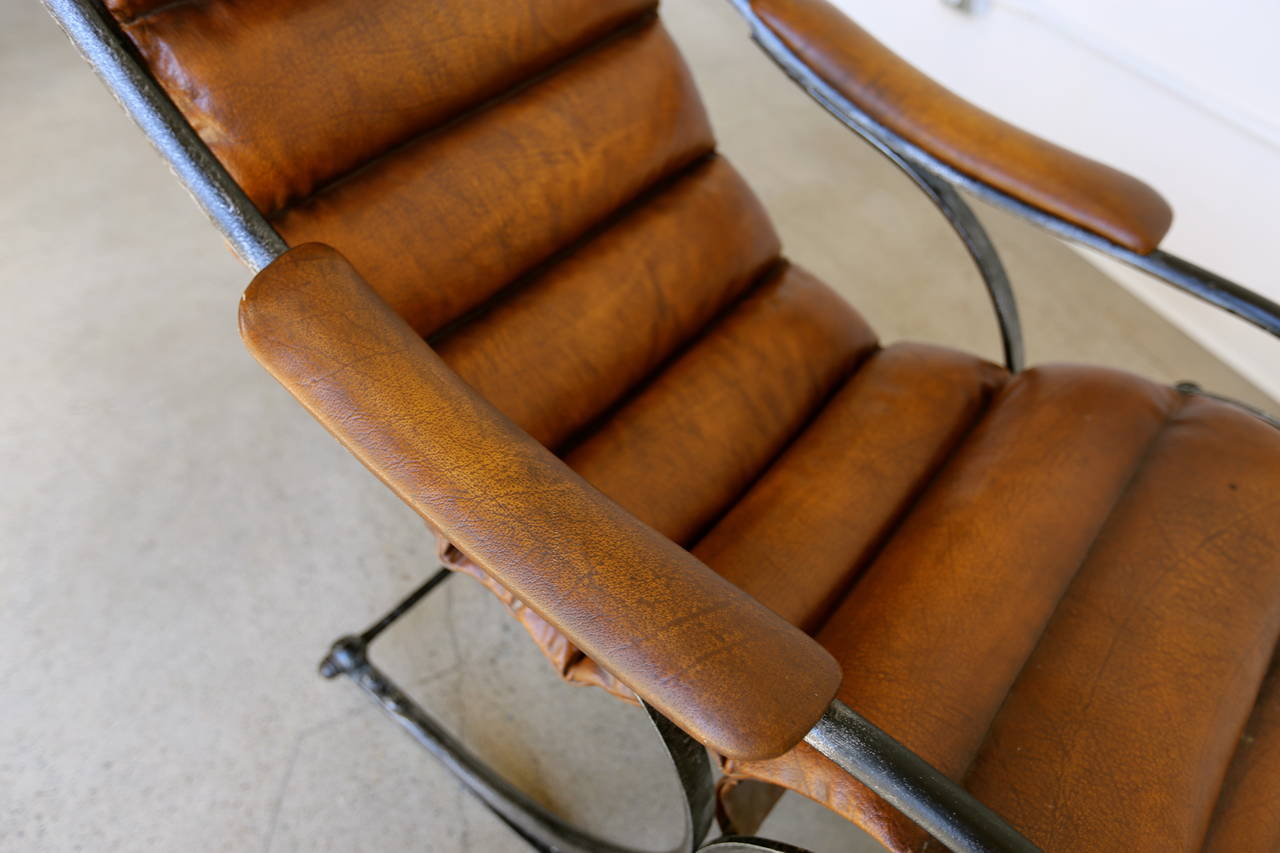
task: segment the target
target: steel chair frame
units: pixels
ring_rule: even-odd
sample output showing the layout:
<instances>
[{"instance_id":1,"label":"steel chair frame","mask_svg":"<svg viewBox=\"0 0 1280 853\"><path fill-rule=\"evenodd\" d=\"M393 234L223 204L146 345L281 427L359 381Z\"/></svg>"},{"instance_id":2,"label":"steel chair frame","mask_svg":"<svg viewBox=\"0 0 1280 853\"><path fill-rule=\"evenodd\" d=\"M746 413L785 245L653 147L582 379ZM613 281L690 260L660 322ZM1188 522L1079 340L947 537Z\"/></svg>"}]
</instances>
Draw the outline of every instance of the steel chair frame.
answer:
<instances>
[{"instance_id":1,"label":"steel chair frame","mask_svg":"<svg viewBox=\"0 0 1280 853\"><path fill-rule=\"evenodd\" d=\"M1006 364L1014 373L1025 366L1022 333L1014 294L994 244L960 190L1035 223L1059 237L1101 251L1280 337L1280 305L1242 286L1159 249L1144 256L1031 206L960 172L879 124L815 73L763 24L746 0L728 0L750 25L752 38L783 71L825 109L888 158L924 192L947 219L981 273L999 324ZM244 263L256 273L289 247L199 137L141 61L115 22L95 0L42 0L73 43L149 139ZM569 853L631 853L628 849L573 827L512 786L438 722L369 659L369 647L376 637L447 579L451 571L442 568L368 629L338 639L320 665L325 678L346 676L536 850ZM1039 849L942 773L837 700L804 740L868 786L954 851L1026 853ZM706 749L646 705L648 715L667 750L684 795L684 836L676 851L805 853L800 848L761 838L727 835L705 842L714 814L714 780ZM1250 412L1280 427L1264 412ZM1204 393L1187 383L1182 390Z\"/></svg>"}]
</instances>

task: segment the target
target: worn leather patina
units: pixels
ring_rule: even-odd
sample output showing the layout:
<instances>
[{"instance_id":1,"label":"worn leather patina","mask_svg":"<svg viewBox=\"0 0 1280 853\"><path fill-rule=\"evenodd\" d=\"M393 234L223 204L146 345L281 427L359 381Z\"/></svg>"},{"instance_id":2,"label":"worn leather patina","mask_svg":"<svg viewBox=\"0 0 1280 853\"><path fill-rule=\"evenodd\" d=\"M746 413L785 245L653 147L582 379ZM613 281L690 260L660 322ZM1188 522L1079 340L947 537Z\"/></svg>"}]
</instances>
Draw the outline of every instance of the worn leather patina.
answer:
<instances>
[{"instance_id":1,"label":"worn leather patina","mask_svg":"<svg viewBox=\"0 0 1280 853\"><path fill-rule=\"evenodd\" d=\"M973 356L917 343L883 344L853 308L783 252L765 211L716 145L690 76L649 0L459 0L354 4L337 0L111 0L106 4L180 110L293 249L261 274L244 297L241 322L249 349L324 424L436 529L447 564L477 576L506 602L565 677L645 699L725 757L725 792L744 779L791 787L857 822L895 852L931 850L930 838L800 740L835 695L970 789L1047 851L1274 851L1280 842L1280 692L1274 656L1280 625L1280 434L1232 406L1103 368L1048 364L1016 376ZM959 171L1137 252L1150 251L1169 227L1168 206L1142 183L1016 130L928 81L821 0L754 0L759 18L819 75L880 122Z\"/></svg>"}]
</instances>

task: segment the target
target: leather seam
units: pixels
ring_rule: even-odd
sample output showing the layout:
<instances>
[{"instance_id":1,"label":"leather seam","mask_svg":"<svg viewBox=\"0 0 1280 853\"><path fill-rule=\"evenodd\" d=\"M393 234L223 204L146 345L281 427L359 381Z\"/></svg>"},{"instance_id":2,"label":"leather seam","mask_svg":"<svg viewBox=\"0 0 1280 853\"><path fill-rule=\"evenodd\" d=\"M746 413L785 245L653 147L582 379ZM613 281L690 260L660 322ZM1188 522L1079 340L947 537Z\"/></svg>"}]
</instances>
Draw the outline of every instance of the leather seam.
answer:
<instances>
[{"instance_id":1,"label":"leather seam","mask_svg":"<svg viewBox=\"0 0 1280 853\"><path fill-rule=\"evenodd\" d=\"M748 494L768 473L777 463L804 435L823 413L834 398L882 348L878 340L873 340L871 345L858 353L854 362L835 380L792 433L786 436L777 451L768 458L737 494L690 538L690 543L685 547L692 552L697 546Z\"/></svg>"},{"instance_id":2,"label":"leather seam","mask_svg":"<svg viewBox=\"0 0 1280 853\"><path fill-rule=\"evenodd\" d=\"M126 19L117 19L120 26L128 27L144 20L182 6L201 5L205 0L168 0Z\"/></svg>"},{"instance_id":3,"label":"leather seam","mask_svg":"<svg viewBox=\"0 0 1280 853\"><path fill-rule=\"evenodd\" d=\"M463 108L458 112L434 123L414 129L406 136L377 153L346 170L318 183L306 194L289 200L263 215L275 225L289 213L357 178L366 171L429 138L442 134L511 100L633 33L641 30L657 21L656 7L650 6L585 44L556 59L510 86Z\"/></svg>"},{"instance_id":4,"label":"leather seam","mask_svg":"<svg viewBox=\"0 0 1280 853\"><path fill-rule=\"evenodd\" d=\"M1135 486L1154 452L1164 439L1171 424L1181 411L1189 395L1178 393L1167 409L1159 425L1136 458L1132 470L1114 496L1106 514L1098 525L1092 538L1062 590L1023 662L1006 688L1005 695L988 721L985 731L967 761L960 781L966 789L975 764L989 741L993 729L1027 667L1043 643L1062 605L1113 519L1115 512ZM928 853L934 839L927 837L919 849L919 853Z\"/></svg>"},{"instance_id":5,"label":"leather seam","mask_svg":"<svg viewBox=\"0 0 1280 853\"><path fill-rule=\"evenodd\" d=\"M885 531L870 547L866 557L853 567L849 579L833 597L833 602L820 619L815 621L814 637L821 633L840 606L852 593L865 571L878 560L880 556L918 507L920 502L952 462L954 452L963 446L978 426L989 414L996 398L1012 377L1004 374L1004 385L984 392L980 405L968 422L950 444L945 455L925 474L916 488L907 495Z\"/></svg>"},{"instance_id":6,"label":"leather seam","mask_svg":"<svg viewBox=\"0 0 1280 853\"><path fill-rule=\"evenodd\" d=\"M1217 789L1209 815L1198 849L1203 853L1212 839L1213 830L1220 813L1225 785L1237 757L1240 753L1244 736L1248 733L1252 721L1258 709L1258 703L1269 678L1274 676L1280 665L1280 636L1272 640L1272 654L1255 691L1250 711L1243 720L1236 738L1236 746L1225 766L1217 785Z\"/></svg>"},{"instance_id":7,"label":"leather seam","mask_svg":"<svg viewBox=\"0 0 1280 853\"><path fill-rule=\"evenodd\" d=\"M720 155L713 148L697 154L688 162L677 165L670 171L662 175L617 207L607 212L583 231L526 270L518 274L509 282L488 298L423 336L433 348L446 342L451 335L495 309L502 303L514 297L523 289L621 222L718 159Z\"/></svg>"},{"instance_id":8,"label":"leather seam","mask_svg":"<svg viewBox=\"0 0 1280 853\"><path fill-rule=\"evenodd\" d=\"M756 275L742 291L731 298L701 326L695 330L652 369L599 414L555 448L554 452L563 458L588 440L615 415L646 390L672 366L691 350L765 284L782 275L788 267L789 263L779 256L764 264Z\"/></svg>"},{"instance_id":9,"label":"leather seam","mask_svg":"<svg viewBox=\"0 0 1280 853\"><path fill-rule=\"evenodd\" d=\"M562 459L596 433L614 416L649 387L685 354L693 349L706 335L723 321L764 284L782 275L790 264L784 258L777 257L764 265L760 273L738 294L727 302L716 314L678 346L650 372L635 383L616 400L553 451ZM565 667L566 672L588 657L577 647ZM689 550L685 543L676 543Z\"/></svg>"}]
</instances>

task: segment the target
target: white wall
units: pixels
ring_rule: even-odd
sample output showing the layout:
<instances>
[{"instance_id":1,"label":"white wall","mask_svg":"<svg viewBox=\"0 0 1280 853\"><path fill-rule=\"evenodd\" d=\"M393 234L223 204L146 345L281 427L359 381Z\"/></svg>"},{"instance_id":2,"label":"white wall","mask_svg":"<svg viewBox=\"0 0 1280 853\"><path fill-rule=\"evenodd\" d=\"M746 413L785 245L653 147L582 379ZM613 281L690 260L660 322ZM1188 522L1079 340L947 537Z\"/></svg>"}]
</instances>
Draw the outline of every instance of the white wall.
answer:
<instances>
[{"instance_id":1,"label":"white wall","mask_svg":"<svg viewBox=\"0 0 1280 853\"><path fill-rule=\"evenodd\" d=\"M1280 200L1280 8L1274 0L1128 0L991 0L985 13L966 16L935 0L833 0L851 16L897 52L959 94L1016 124L1144 179L1160 190L1175 208L1175 223L1163 247L1280 301L1280 273L1275 255L1280 236L1273 211ZM1280 400L1280 341L1120 265L1086 253L1115 278L1274 397Z\"/></svg>"}]
</instances>

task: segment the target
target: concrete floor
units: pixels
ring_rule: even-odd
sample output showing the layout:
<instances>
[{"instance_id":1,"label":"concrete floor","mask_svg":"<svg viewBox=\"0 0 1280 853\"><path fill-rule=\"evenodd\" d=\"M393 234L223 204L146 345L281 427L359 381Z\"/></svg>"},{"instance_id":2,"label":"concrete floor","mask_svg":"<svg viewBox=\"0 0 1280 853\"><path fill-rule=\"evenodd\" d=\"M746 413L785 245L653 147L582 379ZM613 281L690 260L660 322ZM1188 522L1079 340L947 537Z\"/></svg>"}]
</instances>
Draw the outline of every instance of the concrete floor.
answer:
<instances>
[{"instance_id":1,"label":"concrete floor","mask_svg":"<svg viewBox=\"0 0 1280 853\"><path fill-rule=\"evenodd\" d=\"M330 640L381 612L433 568L432 545L420 522L331 440L243 351L235 330L236 301L248 277L35 2L0 4L0 96L7 127L0 139L0 276L5 292L0 331L4 402L0 410L0 649L0 846L1 850L380 850L407 845L437 851L520 851L516 838L347 687L318 680L313 667ZM912 336L996 354L994 327L978 282L942 221L897 173L827 119L755 52L724 0L670 0L666 16L696 69L728 153L760 189L794 256L842 289L888 339ZM378 657L481 751L546 801L621 836L656 842L672 832L671 785L637 712L593 691L562 688L520 631L475 583L456 578L379 644ZM1070 252L1021 224L985 210L1020 293L1032 359L1105 362L1164 379L1192 378L1215 390L1275 408L1253 389ZM787 797L765 832L821 851L872 849L856 831L799 797Z\"/></svg>"}]
</instances>

